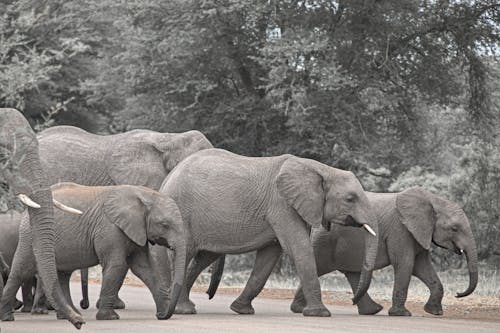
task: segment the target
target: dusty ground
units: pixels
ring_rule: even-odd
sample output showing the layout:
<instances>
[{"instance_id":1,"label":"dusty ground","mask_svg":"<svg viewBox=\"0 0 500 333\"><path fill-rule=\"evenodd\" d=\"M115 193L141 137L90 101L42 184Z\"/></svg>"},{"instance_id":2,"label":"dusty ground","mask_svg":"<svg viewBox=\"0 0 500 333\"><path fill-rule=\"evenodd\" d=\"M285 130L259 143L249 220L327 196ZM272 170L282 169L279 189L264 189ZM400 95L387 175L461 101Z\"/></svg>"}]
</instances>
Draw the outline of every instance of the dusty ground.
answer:
<instances>
[{"instance_id":1,"label":"dusty ground","mask_svg":"<svg viewBox=\"0 0 500 333\"><path fill-rule=\"evenodd\" d=\"M478 296L471 295L465 298L459 299L452 297L443 298L444 318L457 319L469 319L494 322L500 323L500 298L496 297ZM326 304L342 306L352 306L351 298L352 294L348 292L323 291L323 300ZM259 296L260 298L273 299L290 300L290 304L294 294L294 289L265 288ZM423 307L427 299L428 295L416 295L414 296L409 296L406 306L412 313L421 315L425 317L434 317L424 311ZM234 299L242 290L242 288L232 287L219 287L217 294L224 295L234 295ZM386 313L390 306L390 300L384 300L385 296L377 295L377 293L371 293L372 298L384 306L382 313ZM143 286L142 282L133 277L128 276L125 281L125 284L135 286ZM200 292L204 292L208 289L206 285L195 285L193 291ZM89 283L100 283L100 278L91 278ZM77 281L80 278L74 277L73 280Z\"/></svg>"}]
</instances>

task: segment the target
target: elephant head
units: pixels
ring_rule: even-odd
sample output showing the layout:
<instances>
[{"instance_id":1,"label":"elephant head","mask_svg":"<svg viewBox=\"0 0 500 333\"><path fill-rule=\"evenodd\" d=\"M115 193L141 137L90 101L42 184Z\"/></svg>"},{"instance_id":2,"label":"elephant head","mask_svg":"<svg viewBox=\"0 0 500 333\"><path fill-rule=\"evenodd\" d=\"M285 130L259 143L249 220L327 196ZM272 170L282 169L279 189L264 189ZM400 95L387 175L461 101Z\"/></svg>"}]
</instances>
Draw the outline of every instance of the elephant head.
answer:
<instances>
[{"instance_id":1,"label":"elephant head","mask_svg":"<svg viewBox=\"0 0 500 333\"><path fill-rule=\"evenodd\" d=\"M162 133L140 130L128 132L135 140L124 140L111 148L110 157L107 161L107 169L111 178L115 184L125 184L140 185L155 189L159 189L162 182L171 170L181 161L188 156L200 150L214 148L208 140L201 132L194 130L182 133Z\"/></svg>"},{"instance_id":2,"label":"elephant head","mask_svg":"<svg viewBox=\"0 0 500 333\"><path fill-rule=\"evenodd\" d=\"M366 227L367 232L364 259L361 276L357 291L354 296L353 301L355 305L368 289L375 264L378 245L378 220L373 216L370 203L359 181L352 172L333 168L313 160L291 157L282 164L277 180L278 189L280 193L302 218L305 222L314 227L322 226L329 231L332 223L348 226Z\"/></svg>"},{"instance_id":3,"label":"elephant head","mask_svg":"<svg viewBox=\"0 0 500 333\"><path fill-rule=\"evenodd\" d=\"M442 198L419 187L414 187L404 191L397 195L396 203L397 209L402 217L402 222L410 232L416 240L424 249L429 250L431 243L454 252L460 255L465 253L468 263L469 277L470 275L469 285L466 291L457 294L457 297L464 297L470 294L475 290L478 281L477 258L477 249L468 218L463 211L457 204Z\"/></svg>"},{"instance_id":4,"label":"elephant head","mask_svg":"<svg viewBox=\"0 0 500 333\"><path fill-rule=\"evenodd\" d=\"M117 190L109 191L102 197L104 214L108 217L109 221L119 227L127 236L131 240L139 246L146 246L148 242L164 246L174 251L174 276L168 308L164 311L157 312L157 319L167 319L171 317L175 309L176 304L179 297L184 278L186 262L186 238L184 224L179 210L176 204L172 199L165 195L144 187L122 186Z\"/></svg>"},{"instance_id":5,"label":"elephant head","mask_svg":"<svg viewBox=\"0 0 500 333\"><path fill-rule=\"evenodd\" d=\"M67 303L60 289L57 277L54 250L54 236L53 199L47 179L40 162L38 144L35 134L30 125L20 112L14 109L0 109L0 146L4 156L2 172L2 176L12 192L17 195L21 194L20 199L27 205L33 234L33 250L46 293L50 301L58 307L77 328L81 327L84 322L82 317L75 312ZM7 164L11 166L6 168Z\"/></svg>"}]
</instances>

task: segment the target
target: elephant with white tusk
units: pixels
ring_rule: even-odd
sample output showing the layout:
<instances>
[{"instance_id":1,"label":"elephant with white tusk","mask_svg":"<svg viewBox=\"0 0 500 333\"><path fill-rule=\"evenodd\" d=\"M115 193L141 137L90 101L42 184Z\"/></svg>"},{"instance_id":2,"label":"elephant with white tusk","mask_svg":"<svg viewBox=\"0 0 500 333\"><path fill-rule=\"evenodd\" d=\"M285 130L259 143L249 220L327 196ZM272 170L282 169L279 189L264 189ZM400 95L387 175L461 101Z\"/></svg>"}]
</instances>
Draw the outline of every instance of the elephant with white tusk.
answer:
<instances>
[{"instance_id":1,"label":"elephant with white tusk","mask_svg":"<svg viewBox=\"0 0 500 333\"><path fill-rule=\"evenodd\" d=\"M119 319L118 314L113 309L119 289L129 268L142 280L152 293L157 309L157 319L168 319L174 312L177 295L168 295L167 287L160 278L150 255L148 241L170 248L175 252L174 263L178 262L177 267L183 267L174 273L175 279L182 280L184 276L186 246L184 226L178 207L172 199L167 196L145 187L128 185L91 187L68 183L60 183L52 187L53 198L76 209L59 210L54 211L56 236L55 252L58 275L65 298L74 311L78 312L71 299L69 288L69 279L74 270L101 264L103 268L103 279L100 297L100 306L95 318L99 320ZM23 281L31 279L38 270L33 257L31 230L28 217L24 213L19 229L19 243L12 262L11 272L7 281L0 304L0 320L13 320L12 310L16 292ZM65 318L65 313L57 311L58 318ZM73 214L78 210L81 214Z\"/></svg>"},{"instance_id":2,"label":"elephant with white tusk","mask_svg":"<svg viewBox=\"0 0 500 333\"><path fill-rule=\"evenodd\" d=\"M174 279L173 288L182 288L182 294L175 313L195 313L194 305L189 299L189 291L199 273L222 254L237 254L257 250L256 270L262 277L257 293L263 286L281 252L282 248L290 254L294 260L300 279L304 285L307 305L302 311L305 316L329 316L330 312L322 303L313 250L309 236L309 228L322 226L329 229L332 224L360 226L367 224L370 228L364 229L366 241L364 245L365 254L360 282L354 299L355 303L364 295L370 283L377 253L378 237L378 225L371 212L371 206L358 179L350 172L333 168L313 160L287 155L272 157L245 157L218 149L208 149L193 154L180 163L166 178L160 190L177 202L187 229L191 232L188 236L188 260L194 258L190 265L190 276L184 283Z\"/></svg>"},{"instance_id":3,"label":"elephant with white tusk","mask_svg":"<svg viewBox=\"0 0 500 333\"><path fill-rule=\"evenodd\" d=\"M49 299L70 321L78 330L84 323L83 318L71 308L62 295L56 273L54 250L54 225L52 199L49 180L40 160L39 143L32 128L22 114L14 109L0 108L0 149L9 158L1 161L4 163L0 172L2 182L8 185L12 192L16 194L23 194L19 197L29 204L28 212L33 235L33 250L36 262L40 268L39 274L44 284L46 293ZM10 165L15 167L6 168Z\"/></svg>"},{"instance_id":4,"label":"elephant with white tusk","mask_svg":"<svg viewBox=\"0 0 500 333\"><path fill-rule=\"evenodd\" d=\"M41 166L47 171L47 177L50 184L56 184L60 182L72 182L88 186L137 185L148 187L154 190L158 190L162 182L177 163L194 152L213 147L209 141L201 132L193 130L181 133L163 133L139 129L112 135L97 135L73 126L55 126L38 133ZM82 290L83 298L80 303L81 307L85 309L89 307L88 293L88 272L85 268L82 272ZM35 304L35 312L42 313L47 312L42 304ZM120 309L125 307L125 303L118 298L114 308Z\"/></svg>"}]
</instances>

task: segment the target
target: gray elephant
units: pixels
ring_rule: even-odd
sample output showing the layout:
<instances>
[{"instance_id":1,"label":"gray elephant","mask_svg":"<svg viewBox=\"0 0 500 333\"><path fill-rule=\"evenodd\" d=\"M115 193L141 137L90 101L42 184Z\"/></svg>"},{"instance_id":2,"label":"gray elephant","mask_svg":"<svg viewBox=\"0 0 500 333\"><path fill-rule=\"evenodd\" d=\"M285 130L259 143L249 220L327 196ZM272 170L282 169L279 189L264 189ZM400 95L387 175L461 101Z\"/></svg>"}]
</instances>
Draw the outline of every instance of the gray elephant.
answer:
<instances>
[{"instance_id":1,"label":"gray elephant","mask_svg":"<svg viewBox=\"0 0 500 333\"><path fill-rule=\"evenodd\" d=\"M318 162L289 155L273 157L245 157L218 149L208 149L191 155L180 163L167 177L160 190L177 202L187 230L188 247L187 258L189 262L194 257L190 270L198 273L222 254L237 254L257 250L257 269L262 277L262 288L283 248L293 257L300 279L303 283L307 305L303 310L305 316L329 316L330 312L322 303L313 250L309 235L310 228L322 225L329 229L331 224L365 226L375 234L378 229L377 224L371 213L371 207L359 181L352 173L327 166ZM371 281L371 272L375 264L378 237L366 233L364 267L354 301L356 303L366 291ZM172 290L183 289L178 308L180 313L194 313L194 304L188 300L189 291L195 280L188 281L183 285L182 280L174 279Z\"/></svg>"},{"instance_id":2,"label":"gray elephant","mask_svg":"<svg viewBox=\"0 0 500 333\"><path fill-rule=\"evenodd\" d=\"M389 265L394 267L395 280L392 303L388 315L399 316L408 316L412 314L404 307L411 276L419 278L430 290L430 296L424 308L426 312L436 315L443 315L442 307L443 287L431 263L429 250L431 243L459 254L466 253L470 277L469 286L465 292L457 294L457 298L472 294L478 282L477 255L475 242L468 219L462 209L454 203L422 189L415 187L399 193L366 193L379 220L379 244L375 269L380 269ZM311 235L317 267L318 277L338 269L344 273L354 292L359 280L363 261L364 235L362 231L352 228L345 228L334 226L330 232L320 228L313 228ZM382 306L374 302L367 293L362 297L357 305L359 314L375 314L381 310ZM254 294L253 287L257 282L249 281L242 294L235 302L241 304L241 308L250 308L253 299L246 296ZM307 303L300 286L290 307L293 312L300 313ZM216 282L220 277L212 276Z\"/></svg>"},{"instance_id":3,"label":"gray elephant","mask_svg":"<svg viewBox=\"0 0 500 333\"><path fill-rule=\"evenodd\" d=\"M380 242L375 269L379 269L389 265L393 266L395 275L392 306L389 310L389 315L398 316L410 316L411 314L405 306L410 279L413 275L422 281L430 290L430 296L424 307L426 312L436 315L443 315L441 302L443 295L443 287L431 263L429 251L432 243L461 255L465 254L468 262L469 278L469 286L464 292L458 293L456 297L464 297L471 294L475 289L478 281L477 256L476 246L469 222L463 210L456 204L419 187L414 187L399 193L366 193L379 219ZM344 272L353 289L359 278L362 261L362 253L354 251L345 243L362 245L364 241L359 231L344 229L334 233L317 229L312 234L312 238L319 276L337 270ZM382 306L376 303L366 293L358 304L358 313L363 314L374 314L381 310ZM291 306L292 312L299 312L307 304L300 287Z\"/></svg>"},{"instance_id":4,"label":"gray elephant","mask_svg":"<svg viewBox=\"0 0 500 333\"><path fill-rule=\"evenodd\" d=\"M103 187L90 187L69 183L53 185L53 194L56 199L82 211L82 215L77 217L62 211L55 211L55 230L57 235L55 249L58 273L64 295L74 311L77 311L71 300L69 288L69 279L74 270L101 264L103 268L103 278L100 296L100 307L96 315L97 320L119 319L118 315L113 308L117 293L126 275L128 268L144 282L153 295L157 310L157 319L168 319L173 313L179 293L171 295L170 303L166 286L163 286L149 254L148 241L172 249L175 253L174 261L178 267L185 267L186 245L184 227L180 213L174 201L167 196L145 187L127 185ZM12 306L11 302L22 281L33 276L36 270L31 243L31 228L26 218L21 222L19 243L0 305L0 320L13 320ZM175 270L175 278L182 280L184 276L184 269ZM58 313L58 317L65 314Z\"/></svg>"},{"instance_id":5,"label":"gray elephant","mask_svg":"<svg viewBox=\"0 0 500 333\"><path fill-rule=\"evenodd\" d=\"M10 268L18 242L19 234L19 229L22 213L12 210L4 214L0 214L0 252L4 261L6 266ZM34 285L33 281L27 281L22 287L23 302L17 301L14 307L16 310L22 306L21 312L30 312L32 307L33 301L32 289ZM6 282L8 275L7 273L4 277L3 282ZM0 296L3 290L3 284L0 290Z\"/></svg>"},{"instance_id":6,"label":"gray elephant","mask_svg":"<svg viewBox=\"0 0 500 333\"><path fill-rule=\"evenodd\" d=\"M42 164L47 172L50 185L60 182L72 182L88 186L131 185L139 185L158 190L162 182L177 163L196 151L213 147L206 137L199 131L190 131L182 133L162 133L146 130L135 130L119 134L102 136L89 133L81 129L70 126L56 126L43 131L38 136L40 147L40 156ZM82 288L83 298L80 304L82 308L88 308L88 269L83 269L82 274ZM115 308L124 308L125 304L118 298Z\"/></svg>"},{"instance_id":7,"label":"gray elephant","mask_svg":"<svg viewBox=\"0 0 500 333\"><path fill-rule=\"evenodd\" d=\"M30 125L20 112L14 109L8 109L2 108L0 112L0 150L2 154L2 160L1 177L3 182L9 186L12 192L19 196L28 207L28 212L33 235L33 251L36 262L40 268L39 275L43 282L48 298L69 320L76 328L80 328L84 323L83 317L75 312L62 295L61 289L57 278L54 251L54 233L53 202L47 175L43 170L40 160L38 141Z\"/></svg>"}]
</instances>

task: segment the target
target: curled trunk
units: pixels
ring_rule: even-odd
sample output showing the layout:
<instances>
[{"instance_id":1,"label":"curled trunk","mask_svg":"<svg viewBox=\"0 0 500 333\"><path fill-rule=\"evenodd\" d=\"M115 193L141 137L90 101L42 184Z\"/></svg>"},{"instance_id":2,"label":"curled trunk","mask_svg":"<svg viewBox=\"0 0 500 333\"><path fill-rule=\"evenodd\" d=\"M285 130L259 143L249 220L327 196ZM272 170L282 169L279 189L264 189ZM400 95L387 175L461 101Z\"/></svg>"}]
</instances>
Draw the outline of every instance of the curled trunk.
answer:
<instances>
[{"instance_id":1,"label":"curled trunk","mask_svg":"<svg viewBox=\"0 0 500 333\"><path fill-rule=\"evenodd\" d=\"M157 318L162 320L170 318L173 314L182 290L182 286L183 286L186 267L186 245L184 244L181 246L177 247L175 251L174 262L174 276L170 290L170 300L166 314L157 314Z\"/></svg>"},{"instance_id":2,"label":"curled trunk","mask_svg":"<svg viewBox=\"0 0 500 333\"><path fill-rule=\"evenodd\" d=\"M478 277L477 260L478 262L476 246L474 241L472 239L472 245L468 245L464 250L466 255L468 265L469 277L469 283L468 287L465 291L461 293L457 293L456 297L458 298L467 296L471 294L475 289L477 285L478 281Z\"/></svg>"},{"instance_id":3,"label":"curled trunk","mask_svg":"<svg viewBox=\"0 0 500 333\"><path fill-rule=\"evenodd\" d=\"M365 239L365 254L359 282L358 287L355 294L353 298L353 304L357 304L363 295L365 295L371 283L372 275L375 266L376 258L378 250L378 240L379 238L378 227L372 224L372 228L376 235L376 236L371 235L370 233L366 232Z\"/></svg>"}]
</instances>

